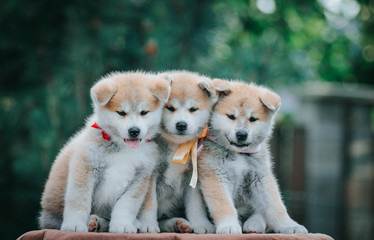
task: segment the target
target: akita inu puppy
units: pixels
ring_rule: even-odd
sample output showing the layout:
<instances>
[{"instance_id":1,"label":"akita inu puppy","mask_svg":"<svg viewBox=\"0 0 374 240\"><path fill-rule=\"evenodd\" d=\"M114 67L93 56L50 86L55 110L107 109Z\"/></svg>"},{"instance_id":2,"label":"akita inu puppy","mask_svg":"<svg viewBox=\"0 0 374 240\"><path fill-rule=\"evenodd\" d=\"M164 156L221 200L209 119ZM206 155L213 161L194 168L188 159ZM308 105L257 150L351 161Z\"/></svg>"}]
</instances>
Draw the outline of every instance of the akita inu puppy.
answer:
<instances>
[{"instance_id":1,"label":"akita inu puppy","mask_svg":"<svg viewBox=\"0 0 374 240\"><path fill-rule=\"evenodd\" d=\"M173 71L175 72L162 73L161 75L172 75L171 91L169 99L165 106L161 123L161 136L155 139L159 146L160 156L160 164L156 169L156 174L155 186L149 193L145 201L153 198L153 202L149 201L147 209L143 208L142 211L140 221L145 222L151 222L158 218L161 231L166 232L194 232L199 233L214 232L214 225L208 220L206 208L204 204L199 190L188 186L193 174L192 165L189 159L185 165L173 162L176 153L183 145L192 141L196 141L205 129L209 119L212 106L218 100L215 88L211 80L198 74L184 71ZM191 195L195 196L193 203L186 197ZM186 208L189 209L186 216Z\"/></svg>"},{"instance_id":2,"label":"akita inu puppy","mask_svg":"<svg viewBox=\"0 0 374 240\"><path fill-rule=\"evenodd\" d=\"M208 137L204 142L204 148L200 154L198 163L199 179L204 198L216 227L216 233L223 234L240 234L244 232L253 232L262 233L267 230L279 233L307 233L306 228L298 224L290 218L282 201L277 183L273 173L268 141L272 131L274 117L280 106L281 100L277 94L263 87L239 82L231 82L214 79L215 86L226 89L225 95L221 98L215 106L210 120Z\"/></svg>"},{"instance_id":3,"label":"akita inu puppy","mask_svg":"<svg viewBox=\"0 0 374 240\"><path fill-rule=\"evenodd\" d=\"M114 73L106 76L97 82L91 89L91 96L95 113L87 121L86 126L71 139L60 152L53 165L42 197L40 223L41 228L50 228L68 231L87 232L90 213L94 213L110 220L109 231L115 233L136 233L137 229L134 225L139 210L146 194L158 156L157 145L151 140L159 130L163 106L167 100L170 92L170 87L167 80L153 74L138 72L127 72L123 73Z\"/></svg>"}]
</instances>

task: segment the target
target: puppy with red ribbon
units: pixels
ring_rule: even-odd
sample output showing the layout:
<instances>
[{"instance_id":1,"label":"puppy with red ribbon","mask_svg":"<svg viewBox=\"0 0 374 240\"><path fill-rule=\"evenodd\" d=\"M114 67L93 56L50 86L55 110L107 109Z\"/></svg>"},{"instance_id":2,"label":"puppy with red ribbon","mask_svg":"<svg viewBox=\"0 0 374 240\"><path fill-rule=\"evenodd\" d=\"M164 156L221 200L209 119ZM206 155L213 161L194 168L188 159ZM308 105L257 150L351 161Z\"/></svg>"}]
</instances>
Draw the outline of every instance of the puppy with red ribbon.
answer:
<instances>
[{"instance_id":1,"label":"puppy with red ribbon","mask_svg":"<svg viewBox=\"0 0 374 240\"><path fill-rule=\"evenodd\" d=\"M140 227L136 219L144 201L148 189L152 182L152 174L157 163L158 147L152 139L158 132L164 105L168 100L170 92L170 81L166 78L149 73L139 72L117 72L108 75L99 80L91 89L91 94L94 110L93 116L89 117L84 128L80 131L64 146L55 160L46 183L41 203L42 210L39 220L41 229L59 229L63 231L83 232L94 231L108 231L114 233L136 233ZM157 220L144 228L151 232L159 232Z\"/></svg>"}]
</instances>

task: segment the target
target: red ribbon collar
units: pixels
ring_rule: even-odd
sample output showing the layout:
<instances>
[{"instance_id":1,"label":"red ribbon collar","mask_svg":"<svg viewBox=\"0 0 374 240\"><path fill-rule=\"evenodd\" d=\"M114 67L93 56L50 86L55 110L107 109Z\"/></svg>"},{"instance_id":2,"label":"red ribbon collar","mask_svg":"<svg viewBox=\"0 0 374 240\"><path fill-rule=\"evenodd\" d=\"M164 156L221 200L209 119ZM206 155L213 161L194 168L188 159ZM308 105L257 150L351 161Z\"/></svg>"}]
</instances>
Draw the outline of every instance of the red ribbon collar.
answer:
<instances>
[{"instance_id":1,"label":"red ribbon collar","mask_svg":"<svg viewBox=\"0 0 374 240\"><path fill-rule=\"evenodd\" d=\"M107 133L103 130L102 129L99 125L95 122L91 127L98 129L99 129L103 131L101 131L102 137L104 140L110 141L111 138L110 137Z\"/></svg>"},{"instance_id":2,"label":"red ribbon collar","mask_svg":"<svg viewBox=\"0 0 374 240\"><path fill-rule=\"evenodd\" d=\"M99 129L103 131L101 131L102 137L105 140L110 141L111 137L103 130L102 130L102 128L95 122L91 127L97 129ZM151 139L147 139L146 142L150 142L154 140Z\"/></svg>"}]
</instances>

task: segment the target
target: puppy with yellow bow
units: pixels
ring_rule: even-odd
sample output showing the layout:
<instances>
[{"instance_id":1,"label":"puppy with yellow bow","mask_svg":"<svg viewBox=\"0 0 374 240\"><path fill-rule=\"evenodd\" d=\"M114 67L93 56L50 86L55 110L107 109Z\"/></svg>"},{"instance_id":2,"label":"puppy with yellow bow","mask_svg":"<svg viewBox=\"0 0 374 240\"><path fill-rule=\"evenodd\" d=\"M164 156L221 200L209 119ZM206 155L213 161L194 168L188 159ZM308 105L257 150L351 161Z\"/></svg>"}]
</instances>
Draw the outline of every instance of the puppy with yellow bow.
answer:
<instances>
[{"instance_id":1,"label":"puppy with yellow bow","mask_svg":"<svg viewBox=\"0 0 374 240\"><path fill-rule=\"evenodd\" d=\"M215 230L214 226L209 220L207 214L206 207L203 201L200 190L196 186L198 177L196 168L197 154L201 145L201 140L207 133L207 125L212 107L218 98L217 93L212 80L206 77L194 73L183 71L175 71L162 73L160 75L168 75L172 78L171 87L171 91L169 99L165 106L161 123L161 135L153 140L159 145L160 156L159 165L156 169L153 183L147 194L141 214L139 218L143 226L147 226L147 222L158 220L160 228L162 232L180 232L213 233ZM141 232L147 232L147 229L140 229ZM192 202L189 201L190 198L195 200Z\"/></svg>"}]
</instances>

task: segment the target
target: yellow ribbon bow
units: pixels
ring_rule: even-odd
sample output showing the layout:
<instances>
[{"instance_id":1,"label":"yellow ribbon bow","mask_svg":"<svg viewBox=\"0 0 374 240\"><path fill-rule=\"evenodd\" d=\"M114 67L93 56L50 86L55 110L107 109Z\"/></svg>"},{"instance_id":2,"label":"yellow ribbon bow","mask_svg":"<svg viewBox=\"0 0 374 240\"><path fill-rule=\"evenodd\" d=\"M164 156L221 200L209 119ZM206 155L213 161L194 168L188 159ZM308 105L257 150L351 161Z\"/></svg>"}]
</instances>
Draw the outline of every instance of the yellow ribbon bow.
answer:
<instances>
[{"instance_id":1,"label":"yellow ribbon bow","mask_svg":"<svg viewBox=\"0 0 374 240\"><path fill-rule=\"evenodd\" d=\"M207 137L206 136L208 131L208 127L206 126L203 130L201 134L198 138L194 139L182 144L181 145L177 150L174 155L172 161L173 163L186 164L189 155L191 154L191 160L193 168L193 170L190 182L190 186L194 188L196 187L198 177L197 168L197 153L198 143L199 139Z\"/></svg>"}]
</instances>

